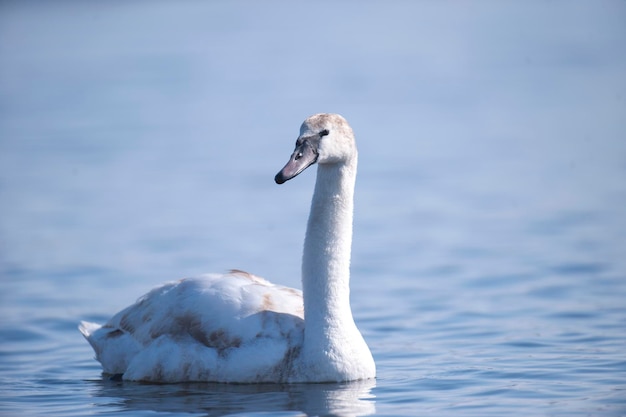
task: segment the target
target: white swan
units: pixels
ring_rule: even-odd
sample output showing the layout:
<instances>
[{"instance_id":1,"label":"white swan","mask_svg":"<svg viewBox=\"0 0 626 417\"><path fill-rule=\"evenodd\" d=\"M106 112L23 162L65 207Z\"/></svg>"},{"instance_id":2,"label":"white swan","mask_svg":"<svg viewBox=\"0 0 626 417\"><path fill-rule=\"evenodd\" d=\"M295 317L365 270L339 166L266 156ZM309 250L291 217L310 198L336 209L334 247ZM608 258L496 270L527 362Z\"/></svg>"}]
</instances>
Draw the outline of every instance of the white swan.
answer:
<instances>
[{"instance_id":1,"label":"white swan","mask_svg":"<svg viewBox=\"0 0 626 417\"><path fill-rule=\"evenodd\" d=\"M352 130L344 118L335 114L316 114L306 119L302 125L295 149L288 163L274 178L279 185L296 176L312 164L318 163L317 177L305 239L302 266L302 291L276 285L246 272L235 270L225 275L208 275L176 281L157 288L142 297L133 305L121 311L103 326L82 321L79 329L91 345L105 373L121 375L126 380L161 382L201 381L248 383L273 382L322 382L360 380L375 377L375 364L369 349L353 320L349 299L350 258L352 234L353 196L357 166L357 151Z\"/></svg>"}]
</instances>

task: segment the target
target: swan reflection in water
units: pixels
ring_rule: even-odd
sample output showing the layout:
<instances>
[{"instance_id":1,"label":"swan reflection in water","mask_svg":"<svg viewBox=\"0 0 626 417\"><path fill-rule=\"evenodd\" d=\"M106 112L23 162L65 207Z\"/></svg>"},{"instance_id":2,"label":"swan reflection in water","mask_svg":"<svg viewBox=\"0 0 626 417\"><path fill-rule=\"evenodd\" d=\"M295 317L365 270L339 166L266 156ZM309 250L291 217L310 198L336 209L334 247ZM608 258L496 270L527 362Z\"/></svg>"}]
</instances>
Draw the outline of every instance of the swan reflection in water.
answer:
<instances>
[{"instance_id":1,"label":"swan reflection in water","mask_svg":"<svg viewBox=\"0 0 626 417\"><path fill-rule=\"evenodd\" d=\"M123 381L113 381L107 378L100 380L92 381L94 402L103 407L110 407L115 411L190 413L203 413L207 416L218 416L237 413L272 413L291 412L315 415L364 416L376 413L374 397L372 391L376 383L374 379L340 383L304 384L232 384L210 383L152 384Z\"/></svg>"}]
</instances>

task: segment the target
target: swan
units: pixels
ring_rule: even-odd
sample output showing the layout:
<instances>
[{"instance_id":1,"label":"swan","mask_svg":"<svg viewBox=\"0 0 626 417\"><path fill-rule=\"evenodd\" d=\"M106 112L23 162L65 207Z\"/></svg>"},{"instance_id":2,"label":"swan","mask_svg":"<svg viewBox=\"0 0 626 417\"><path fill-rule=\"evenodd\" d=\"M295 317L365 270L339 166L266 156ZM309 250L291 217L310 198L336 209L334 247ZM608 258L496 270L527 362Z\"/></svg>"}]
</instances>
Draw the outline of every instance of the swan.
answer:
<instances>
[{"instance_id":1,"label":"swan","mask_svg":"<svg viewBox=\"0 0 626 417\"><path fill-rule=\"evenodd\" d=\"M130 306L115 315L104 325L81 321L79 329L92 347L104 373L126 380L164 383L192 381L235 383L308 383L349 381L375 378L375 364L370 351L355 323L351 312L349 287L353 213L353 198L357 167L357 150L352 129L344 118L337 114L315 114L303 121L292 156L275 178L275 183L281 184L295 177L311 165L318 163L317 174L304 243L302 262L302 291L274 284L241 270L232 270L226 274L210 274L178 280L153 289Z\"/></svg>"}]
</instances>

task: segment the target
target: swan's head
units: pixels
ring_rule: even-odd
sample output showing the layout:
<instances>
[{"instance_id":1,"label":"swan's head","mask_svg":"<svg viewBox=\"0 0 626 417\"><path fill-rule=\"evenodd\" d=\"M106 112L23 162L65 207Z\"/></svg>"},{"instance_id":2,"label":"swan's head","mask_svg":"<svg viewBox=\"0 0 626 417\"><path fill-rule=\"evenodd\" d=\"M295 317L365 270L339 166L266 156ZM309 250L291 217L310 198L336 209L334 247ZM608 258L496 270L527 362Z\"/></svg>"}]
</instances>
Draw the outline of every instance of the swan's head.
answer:
<instances>
[{"instance_id":1,"label":"swan's head","mask_svg":"<svg viewBox=\"0 0 626 417\"><path fill-rule=\"evenodd\" d=\"M344 118L337 114L330 114L322 113L311 116L304 121L300 129L300 134L296 142L295 149L288 162L275 178L276 183L281 184L293 178L315 163L324 164L333 164L344 163L356 157L357 152L352 129Z\"/></svg>"}]
</instances>

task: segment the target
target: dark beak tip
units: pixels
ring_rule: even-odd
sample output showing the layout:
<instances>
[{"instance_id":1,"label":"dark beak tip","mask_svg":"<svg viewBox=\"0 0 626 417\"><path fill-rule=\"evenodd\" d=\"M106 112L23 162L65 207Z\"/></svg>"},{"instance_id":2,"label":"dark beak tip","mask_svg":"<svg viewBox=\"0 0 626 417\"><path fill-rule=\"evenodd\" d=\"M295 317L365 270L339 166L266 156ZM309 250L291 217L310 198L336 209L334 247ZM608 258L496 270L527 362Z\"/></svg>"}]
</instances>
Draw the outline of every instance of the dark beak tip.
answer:
<instances>
[{"instance_id":1,"label":"dark beak tip","mask_svg":"<svg viewBox=\"0 0 626 417\"><path fill-rule=\"evenodd\" d=\"M278 173L275 177L274 179L277 185L278 183L279 185L285 183L286 181L281 174L282 173Z\"/></svg>"}]
</instances>

